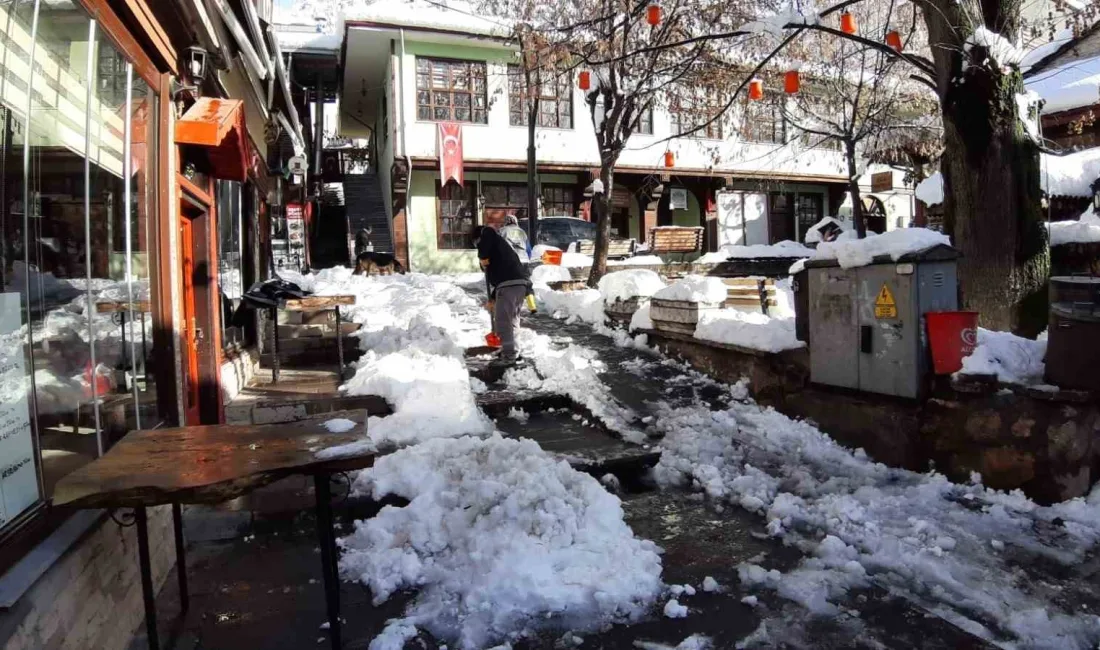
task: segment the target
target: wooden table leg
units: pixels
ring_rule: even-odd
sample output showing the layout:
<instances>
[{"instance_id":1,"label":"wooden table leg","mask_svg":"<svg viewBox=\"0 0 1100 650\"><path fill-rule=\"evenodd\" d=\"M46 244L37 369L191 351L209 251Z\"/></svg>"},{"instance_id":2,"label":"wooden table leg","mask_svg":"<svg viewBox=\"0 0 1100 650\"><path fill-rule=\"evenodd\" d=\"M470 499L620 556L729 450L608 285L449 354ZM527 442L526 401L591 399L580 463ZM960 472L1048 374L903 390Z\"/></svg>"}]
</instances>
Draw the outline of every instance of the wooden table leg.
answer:
<instances>
[{"instance_id":1,"label":"wooden table leg","mask_svg":"<svg viewBox=\"0 0 1100 650\"><path fill-rule=\"evenodd\" d=\"M149 650L159 650L160 646L157 631L155 593L153 588L150 559L146 508L139 507L134 510L138 545L139 565Z\"/></svg>"},{"instance_id":2,"label":"wooden table leg","mask_svg":"<svg viewBox=\"0 0 1100 650\"><path fill-rule=\"evenodd\" d=\"M279 377L279 370L280 342L279 329L277 315L278 310L277 307L272 307L270 312L273 331L272 372L272 384L278 383Z\"/></svg>"},{"instance_id":3,"label":"wooden table leg","mask_svg":"<svg viewBox=\"0 0 1100 650\"><path fill-rule=\"evenodd\" d=\"M336 336L338 351L338 381L342 382L344 379L345 368L344 359L344 352L342 342L342 325L340 308L337 304L334 308L335 313Z\"/></svg>"},{"instance_id":4,"label":"wooden table leg","mask_svg":"<svg viewBox=\"0 0 1100 650\"><path fill-rule=\"evenodd\" d=\"M189 594L187 578L185 544L182 520L181 507L179 503L173 503L172 508L177 570L181 613L186 614L189 608Z\"/></svg>"},{"instance_id":5,"label":"wooden table leg","mask_svg":"<svg viewBox=\"0 0 1100 650\"><path fill-rule=\"evenodd\" d=\"M339 650L341 646L341 629L339 591L340 587L337 566L337 553L331 501L332 497L330 481L330 476L326 474L314 474L318 542L321 549L322 571L331 646L332 650Z\"/></svg>"}]
</instances>

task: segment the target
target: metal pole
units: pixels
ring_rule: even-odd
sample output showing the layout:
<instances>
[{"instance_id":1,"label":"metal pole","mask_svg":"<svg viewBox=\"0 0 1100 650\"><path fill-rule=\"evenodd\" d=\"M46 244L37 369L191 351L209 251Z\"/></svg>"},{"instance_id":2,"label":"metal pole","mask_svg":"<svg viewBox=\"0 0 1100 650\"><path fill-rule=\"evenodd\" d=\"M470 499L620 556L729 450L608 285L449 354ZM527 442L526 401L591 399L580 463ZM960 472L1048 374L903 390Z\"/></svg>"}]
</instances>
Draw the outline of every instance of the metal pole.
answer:
<instances>
[{"instance_id":1,"label":"metal pole","mask_svg":"<svg viewBox=\"0 0 1100 650\"><path fill-rule=\"evenodd\" d=\"M270 309L271 318L270 318L273 330L272 375L272 384L279 382L280 357L280 351L279 328L277 318L278 307L274 306Z\"/></svg>"},{"instance_id":2,"label":"metal pole","mask_svg":"<svg viewBox=\"0 0 1100 650\"><path fill-rule=\"evenodd\" d=\"M91 191L91 149L92 107L95 99L94 90L96 84L94 79L96 21L92 19L89 23L88 40L88 59L86 69L86 98L84 176L84 204L86 287L85 292L87 304L87 324L89 336L89 349L91 372L90 380L98 457L104 454L104 442L101 428L95 347L94 325L95 307L91 300L92 272L91 219L90 195ZM108 258L110 246L108 243Z\"/></svg>"},{"instance_id":3,"label":"metal pole","mask_svg":"<svg viewBox=\"0 0 1100 650\"><path fill-rule=\"evenodd\" d=\"M182 519L181 507L180 503L173 503L172 508L174 535L180 603L182 613L186 613L189 608L189 592L187 578L186 553Z\"/></svg>"},{"instance_id":4,"label":"metal pole","mask_svg":"<svg viewBox=\"0 0 1100 650\"><path fill-rule=\"evenodd\" d=\"M147 514L144 507L137 507L135 511L136 532L138 539L138 548L140 575L144 605L149 650L159 650L159 638L157 634L155 595L152 582L147 523Z\"/></svg>"},{"instance_id":5,"label":"metal pole","mask_svg":"<svg viewBox=\"0 0 1100 650\"><path fill-rule=\"evenodd\" d=\"M338 380L342 382L344 375L344 370L345 366L344 359L344 352L342 342L342 329L341 314L339 305L335 305L335 317L336 335L338 351L338 361L339 365L338 374Z\"/></svg>"},{"instance_id":6,"label":"metal pole","mask_svg":"<svg viewBox=\"0 0 1100 650\"><path fill-rule=\"evenodd\" d=\"M326 474L314 474L318 542L321 550L322 560L322 571L326 602L326 611L328 619L331 646L333 650L339 650L341 646L341 630L338 573L336 567L336 553L332 511L330 477Z\"/></svg>"}]
</instances>

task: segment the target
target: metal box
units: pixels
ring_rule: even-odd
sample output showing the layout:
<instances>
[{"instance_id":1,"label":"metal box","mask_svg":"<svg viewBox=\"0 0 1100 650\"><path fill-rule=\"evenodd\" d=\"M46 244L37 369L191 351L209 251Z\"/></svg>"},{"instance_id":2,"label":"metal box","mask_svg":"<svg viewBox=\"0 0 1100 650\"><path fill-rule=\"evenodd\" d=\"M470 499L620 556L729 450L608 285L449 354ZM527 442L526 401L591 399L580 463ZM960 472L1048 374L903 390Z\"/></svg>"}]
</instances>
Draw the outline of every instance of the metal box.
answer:
<instances>
[{"instance_id":1,"label":"metal box","mask_svg":"<svg viewBox=\"0 0 1100 650\"><path fill-rule=\"evenodd\" d=\"M957 253L953 248L941 245L893 260L888 256L876 257L870 265L848 269L840 268L836 260L814 260L807 262L808 309L811 380L815 383L908 398L918 398L923 395L929 368L928 346L923 315L932 311L952 311L958 309L958 297L956 267Z\"/></svg>"}]
</instances>

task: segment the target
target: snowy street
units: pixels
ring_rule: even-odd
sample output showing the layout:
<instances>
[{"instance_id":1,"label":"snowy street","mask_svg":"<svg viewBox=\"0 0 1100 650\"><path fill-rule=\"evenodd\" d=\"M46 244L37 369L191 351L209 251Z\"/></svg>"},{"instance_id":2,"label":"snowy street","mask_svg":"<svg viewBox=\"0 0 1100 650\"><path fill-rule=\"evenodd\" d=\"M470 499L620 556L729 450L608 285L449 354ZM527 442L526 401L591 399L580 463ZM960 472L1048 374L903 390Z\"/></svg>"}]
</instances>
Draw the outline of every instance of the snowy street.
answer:
<instances>
[{"instance_id":1,"label":"snowy street","mask_svg":"<svg viewBox=\"0 0 1100 650\"><path fill-rule=\"evenodd\" d=\"M350 393L381 395L394 406L394 414L369 421L366 447L399 448L355 479L354 495L408 500L405 507L387 507L341 539L343 578L369 585L375 605L410 595L407 606L370 645L376 650L399 647L418 634L465 649L560 638L568 632L580 639L656 640L675 646L693 633L714 638L715 647L849 647L856 637L872 647L967 647L970 634L1002 648L1092 648L1100 638L1093 556L1100 533L1100 494L1043 508L1018 495L951 483L940 476L888 468L840 446L812 426L756 406L741 386L717 383L645 347L645 341L602 324L603 295L592 290L564 294L537 287L541 313L525 318L519 346L527 361L490 386L475 377L484 362L465 358L464 349L478 346L488 328L488 315L479 305L480 276L449 278L415 275L365 279L336 268L295 280L321 294L352 291L360 298L350 317L363 325L364 355L346 388ZM630 465L618 476L588 477L529 442L515 442L535 413L515 412L495 423L476 405L498 391L564 394L579 406L573 416L660 455L651 471Z\"/></svg>"}]
</instances>

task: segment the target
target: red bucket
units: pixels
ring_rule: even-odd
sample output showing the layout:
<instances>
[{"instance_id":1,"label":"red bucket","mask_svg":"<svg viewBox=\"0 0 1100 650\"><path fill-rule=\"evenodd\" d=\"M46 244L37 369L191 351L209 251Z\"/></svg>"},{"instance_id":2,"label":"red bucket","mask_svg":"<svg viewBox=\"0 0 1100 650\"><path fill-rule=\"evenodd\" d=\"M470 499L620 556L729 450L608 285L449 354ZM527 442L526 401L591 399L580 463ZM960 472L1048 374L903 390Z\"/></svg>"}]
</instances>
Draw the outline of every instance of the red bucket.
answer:
<instances>
[{"instance_id":1,"label":"red bucket","mask_svg":"<svg viewBox=\"0 0 1100 650\"><path fill-rule=\"evenodd\" d=\"M550 265L560 266L562 259L563 251L552 251L548 250L543 253L542 258L543 264Z\"/></svg>"},{"instance_id":2,"label":"red bucket","mask_svg":"<svg viewBox=\"0 0 1100 650\"><path fill-rule=\"evenodd\" d=\"M963 359L972 353L977 343L978 312L955 311L953 312L930 312L925 314L934 372L941 375L951 374L961 369Z\"/></svg>"},{"instance_id":3,"label":"red bucket","mask_svg":"<svg viewBox=\"0 0 1100 650\"><path fill-rule=\"evenodd\" d=\"M487 346L494 348L498 348L502 346L499 336L494 332L490 332L485 338Z\"/></svg>"}]
</instances>

